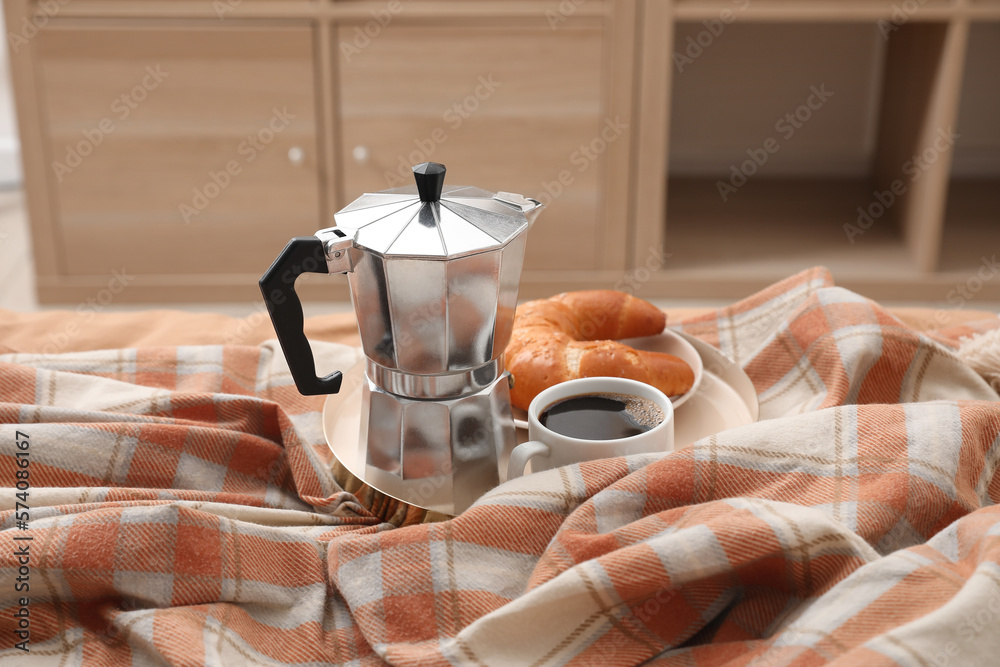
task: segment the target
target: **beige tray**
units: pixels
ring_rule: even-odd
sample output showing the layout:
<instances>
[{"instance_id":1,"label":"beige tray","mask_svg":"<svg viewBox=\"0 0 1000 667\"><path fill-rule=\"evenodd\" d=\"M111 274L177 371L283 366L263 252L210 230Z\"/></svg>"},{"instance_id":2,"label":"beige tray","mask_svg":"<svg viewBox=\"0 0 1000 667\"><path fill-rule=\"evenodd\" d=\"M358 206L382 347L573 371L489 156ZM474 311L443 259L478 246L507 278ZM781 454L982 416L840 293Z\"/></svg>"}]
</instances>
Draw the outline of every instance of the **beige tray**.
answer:
<instances>
[{"instance_id":1,"label":"beige tray","mask_svg":"<svg viewBox=\"0 0 1000 667\"><path fill-rule=\"evenodd\" d=\"M758 403L753 384L741 368L715 348L687 334L671 332L665 335L623 341L634 347L654 351L671 352L676 349L676 337L681 336L700 355L704 371L698 389L675 409L675 450L702 438L721 431L755 422L758 417ZM341 484L362 482L375 491L400 502L428 511L451 514L447 500L436 497L433 483L422 480L403 484L397 479L380 478L377 471L372 472L359 457L361 400L364 377L364 361L345 371L341 392L328 396L323 408L323 429L329 447L343 470L356 479L337 479ZM510 452L502 452L500 459L500 478L505 482L506 462ZM519 441L526 439L526 429L518 428Z\"/></svg>"},{"instance_id":2,"label":"beige tray","mask_svg":"<svg viewBox=\"0 0 1000 667\"><path fill-rule=\"evenodd\" d=\"M759 417L759 406L756 392L751 380L739 366L717 349L695 337L679 332L675 332L691 344L702 358L704 369L701 382L696 393L682 405L675 405L675 428L674 449L680 449L703 438L722 431L756 422ZM669 345L661 335L622 341L637 349L670 352Z\"/></svg>"}]
</instances>

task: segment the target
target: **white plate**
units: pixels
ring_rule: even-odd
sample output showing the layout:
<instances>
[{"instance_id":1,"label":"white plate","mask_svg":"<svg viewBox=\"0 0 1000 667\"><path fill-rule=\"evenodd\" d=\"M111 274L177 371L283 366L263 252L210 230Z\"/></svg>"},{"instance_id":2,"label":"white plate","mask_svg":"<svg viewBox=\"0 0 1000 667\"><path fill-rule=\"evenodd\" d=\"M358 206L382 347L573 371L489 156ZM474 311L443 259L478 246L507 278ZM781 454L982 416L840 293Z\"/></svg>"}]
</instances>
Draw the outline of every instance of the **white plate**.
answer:
<instances>
[{"instance_id":1,"label":"white plate","mask_svg":"<svg viewBox=\"0 0 1000 667\"><path fill-rule=\"evenodd\" d=\"M694 381L691 388L684 394L669 397L675 410L694 396L698 390L703 377L704 365L702 357L693 345L686 337L672 330L668 329L658 335L620 341L636 349L670 354L677 357L689 365L694 374ZM527 412L521 408L513 408L515 425L521 428L527 429Z\"/></svg>"},{"instance_id":2,"label":"white plate","mask_svg":"<svg viewBox=\"0 0 1000 667\"><path fill-rule=\"evenodd\" d=\"M698 393L681 408L675 412L675 449L682 448L703 438L728 429L755 423L759 418L759 403L754 385L742 368L716 348L690 335L677 332L696 348L704 363L704 375Z\"/></svg>"},{"instance_id":3,"label":"white plate","mask_svg":"<svg viewBox=\"0 0 1000 667\"><path fill-rule=\"evenodd\" d=\"M732 428L756 422L760 413L756 392L751 380L741 368L716 348L688 334L671 331L671 336L662 335L621 341L635 348L675 354L672 339L680 339L698 354L702 370L700 382L690 394L683 397L683 401L675 402L675 427L674 448L679 449L710 435ZM526 411L515 409L515 423L519 428L519 441L526 439Z\"/></svg>"}]
</instances>

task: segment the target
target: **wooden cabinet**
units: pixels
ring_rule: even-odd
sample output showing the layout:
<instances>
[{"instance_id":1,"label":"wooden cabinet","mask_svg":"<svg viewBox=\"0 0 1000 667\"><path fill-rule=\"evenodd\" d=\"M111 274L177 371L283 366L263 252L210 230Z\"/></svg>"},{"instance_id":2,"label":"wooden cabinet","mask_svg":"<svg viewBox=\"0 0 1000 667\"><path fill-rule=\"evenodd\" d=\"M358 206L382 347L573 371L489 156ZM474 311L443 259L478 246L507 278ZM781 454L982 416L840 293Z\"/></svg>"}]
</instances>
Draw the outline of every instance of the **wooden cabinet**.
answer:
<instances>
[{"instance_id":1,"label":"wooden cabinet","mask_svg":"<svg viewBox=\"0 0 1000 667\"><path fill-rule=\"evenodd\" d=\"M627 185L631 130L634 0L562 6L557 2L415 2L399 6L361 2L145 2L80 0L61 7L29 41L12 53L24 149L29 210L34 232L40 302L74 302L104 286L111 271L124 268L136 277L120 301L257 300L257 279L289 239L333 224L333 214L360 194L413 183L409 166L429 159L447 164L449 181L540 198L549 206L529 235L523 295L551 292L554 279L569 274L622 273L626 265ZM310 298L346 299L345 280L306 276L300 289ZM8 26L38 11L30 0L6 2Z\"/></svg>"},{"instance_id":2,"label":"wooden cabinet","mask_svg":"<svg viewBox=\"0 0 1000 667\"><path fill-rule=\"evenodd\" d=\"M645 297L738 297L812 264L827 264L840 284L874 297L950 301L951 290L974 280L977 298L1000 299L1000 281L981 266L1000 245L1000 153L995 120L1000 7L996 0L922 2L916 12L903 15L892 0L711 0L403 0L79 0L41 5L32 0L6 1L10 50L41 302L72 303L90 298L121 267L137 276L118 301L257 301L257 280L288 239L332 225L335 212L361 194L409 183L408 166L428 159L448 164L448 181L534 196L548 204L530 233L520 296L537 297L568 289L626 287ZM347 299L346 281L308 275L301 290L310 298ZM791 112L820 119L789 135L779 121ZM824 82L835 97L821 109L803 106ZM950 127L961 137L936 150ZM766 145L782 152L762 167ZM911 178L914 158L923 160L918 179ZM721 198L719 182L739 192ZM893 205L877 210L895 186Z\"/></svg>"},{"instance_id":3,"label":"wooden cabinet","mask_svg":"<svg viewBox=\"0 0 1000 667\"><path fill-rule=\"evenodd\" d=\"M342 169L345 196L411 184L410 165L431 159L449 165L448 182L499 189L539 198L549 205L530 233L525 262L528 268L561 270L600 267L599 242L603 221L600 209L602 156L581 147L602 132L604 107L601 78L605 47L600 22L572 25L557 33L540 24L519 29L480 22L443 26L407 25L390 27L359 54L339 58L340 108L344 162ZM338 52L347 53L355 38L355 26L345 25L337 29Z\"/></svg>"},{"instance_id":4,"label":"wooden cabinet","mask_svg":"<svg viewBox=\"0 0 1000 667\"><path fill-rule=\"evenodd\" d=\"M313 30L306 25L266 28L196 23L182 26L161 26L150 20L124 26L83 24L52 27L38 35L37 60L39 94L46 101L42 129L50 164L44 175L54 201L50 222L58 242L54 252L57 276L98 276L123 267L142 280L161 275L254 273L267 266L292 231L314 230L324 222L320 212Z\"/></svg>"},{"instance_id":5,"label":"wooden cabinet","mask_svg":"<svg viewBox=\"0 0 1000 667\"><path fill-rule=\"evenodd\" d=\"M738 0L714 2L645 0L641 5L642 20L637 113L633 262L649 247L664 246L673 256L648 282L642 293L670 297L738 297L811 265L827 265L840 285L877 299L913 299L938 302L952 308L1000 298L1000 277L991 258L1000 246L1000 142L996 119L996 57L1000 50L1000 3L924 1L910 6L888 0L860 2ZM813 86L824 86L835 94L819 109L806 106ZM772 151L761 150L770 138Z\"/></svg>"}]
</instances>

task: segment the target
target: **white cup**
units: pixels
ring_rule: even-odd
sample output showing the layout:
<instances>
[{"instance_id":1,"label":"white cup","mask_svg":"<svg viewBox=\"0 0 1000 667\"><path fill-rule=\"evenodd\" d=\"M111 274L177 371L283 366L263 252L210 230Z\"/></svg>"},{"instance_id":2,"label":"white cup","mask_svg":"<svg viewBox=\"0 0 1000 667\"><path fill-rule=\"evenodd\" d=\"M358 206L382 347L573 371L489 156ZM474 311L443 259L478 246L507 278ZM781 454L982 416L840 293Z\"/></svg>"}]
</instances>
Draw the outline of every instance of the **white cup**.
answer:
<instances>
[{"instance_id":1,"label":"white cup","mask_svg":"<svg viewBox=\"0 0 1000 667\"><path fill-rule=\"evenodd\" d=\"M630 379L611 377L592 377L571 380L552 386L538 394L532 401L528 410L528 425L529 441L518 445L509 457L507 480L523 475L527 462L532 459L532 471L536 472L590 460L642 453L672 451L674 433L673 408L669 398L653 386ZM562 400L588 394L624 394L649 400L661 408L665 417L662 422L650 430L624 438L604 440L591 440L562 435L541 424L538 417L550 406Z\"/></svg>"}]
</instances>

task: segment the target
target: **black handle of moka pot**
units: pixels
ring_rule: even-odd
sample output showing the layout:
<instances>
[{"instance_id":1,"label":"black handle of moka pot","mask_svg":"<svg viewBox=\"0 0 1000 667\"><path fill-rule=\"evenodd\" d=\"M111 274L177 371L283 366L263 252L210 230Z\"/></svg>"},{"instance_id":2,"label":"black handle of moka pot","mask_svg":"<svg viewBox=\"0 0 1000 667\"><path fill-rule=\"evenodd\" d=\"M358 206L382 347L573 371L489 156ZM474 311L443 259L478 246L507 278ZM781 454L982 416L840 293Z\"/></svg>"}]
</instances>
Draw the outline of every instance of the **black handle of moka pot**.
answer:
<instances>
[{"instance_id":1,"label":"black handle of moka pot","mask_svg":"<svg viewBox=\"0 0 1000 667\"><path fill-rule=\"evenodd\" d=\"M294 288L295 280L304 272L329 274L323 242L317 236L293 238L261 278L259 284L272 322L296 386L302 395L336 394L340 389L342 381L342 372L336 371L323 378L317 377L313 355L304 331L304 316L300 299Z\"/></svg>"}]
</instances>

